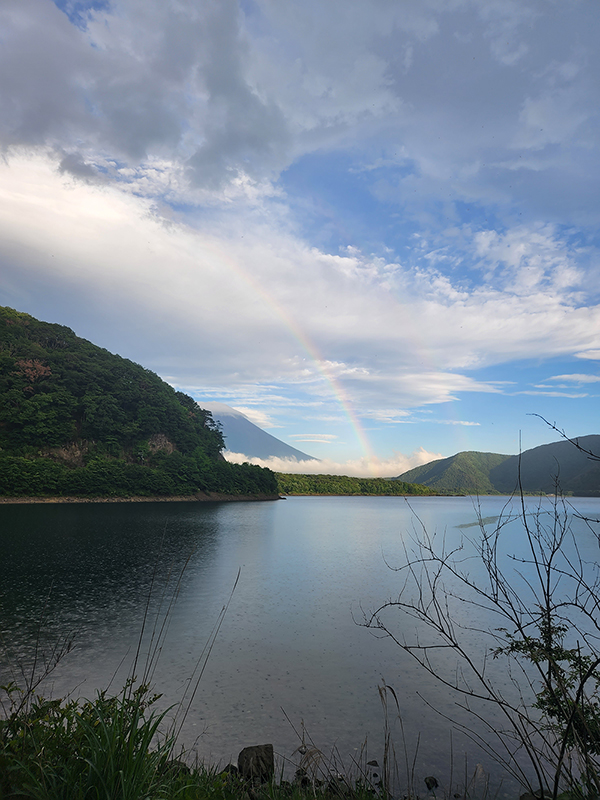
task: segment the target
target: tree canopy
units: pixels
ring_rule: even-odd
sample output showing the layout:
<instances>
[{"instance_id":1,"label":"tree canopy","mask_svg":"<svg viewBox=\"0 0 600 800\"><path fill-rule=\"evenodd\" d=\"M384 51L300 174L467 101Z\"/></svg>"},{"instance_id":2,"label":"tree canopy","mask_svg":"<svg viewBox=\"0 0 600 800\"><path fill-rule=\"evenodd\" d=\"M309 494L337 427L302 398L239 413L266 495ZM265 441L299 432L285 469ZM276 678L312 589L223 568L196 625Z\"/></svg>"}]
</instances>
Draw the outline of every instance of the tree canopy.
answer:
<instances>
[{"instance_id":1,"label":"tree canopy","mask_svg":"<svg viewBox=\"0 0 600 800\"><path fill-rule=\"evenodd\" d=\"M434 490L421 485L382 478L362 478L346 476L319 474L290 474L276 473L279 491L283 494L292 495L371 495L375 496L418 495L428 495L435 494Z\"/></svg>"}]
</instances>

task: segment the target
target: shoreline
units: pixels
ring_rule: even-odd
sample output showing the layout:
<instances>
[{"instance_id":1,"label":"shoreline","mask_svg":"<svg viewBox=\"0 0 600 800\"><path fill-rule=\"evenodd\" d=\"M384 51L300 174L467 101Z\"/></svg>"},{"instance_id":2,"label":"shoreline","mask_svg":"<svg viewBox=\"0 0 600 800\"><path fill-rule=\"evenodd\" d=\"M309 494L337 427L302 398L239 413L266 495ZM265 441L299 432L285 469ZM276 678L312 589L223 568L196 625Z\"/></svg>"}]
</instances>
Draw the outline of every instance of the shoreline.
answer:
<instances>
[{"instance_id":1,"label":"shoreline","mask_svg":"<svg viewBox=\"0 0 600 800\"><path fill-rule=\"evenodd\" d=\"M165 502L233 502L270 501L282 499L281 495L277 494L269 495L230 495L213 492L200 492L192 495L158 496L105 497L64 496L16 497L0 497L0 504L42 504L91 503L124 503Z\"/></svg>"}]
</instances>

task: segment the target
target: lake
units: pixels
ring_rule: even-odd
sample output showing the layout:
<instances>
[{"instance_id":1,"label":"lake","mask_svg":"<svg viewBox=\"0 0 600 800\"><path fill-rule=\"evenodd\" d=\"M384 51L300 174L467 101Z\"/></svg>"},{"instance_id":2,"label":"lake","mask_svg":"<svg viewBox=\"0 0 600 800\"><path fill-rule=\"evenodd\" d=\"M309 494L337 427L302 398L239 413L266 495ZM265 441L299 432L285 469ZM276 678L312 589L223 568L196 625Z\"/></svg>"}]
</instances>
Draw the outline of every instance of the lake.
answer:
<instances>
[{"instance_id":1,"label":"lake","mask_svg":"<svg viewBox=\"0 0 600 800\"><path fill-rule=\"evenodd\" d=\"M244 746L271 741L281 758L291 758L304 732L325 754L335 750L346 764L359 755L366 737L369 758L381 758L384 717L377 688L385 681L397 693L410 758L419 742L416 763L417 774L447 776L452 753L462 771L466 752L471 771L479 761L495 777L495 765L435 710L453 716L456 700L394 643L359 625L364 615L400 592L401 575L389 567L399 566L420 525L452 545L479 534L476 503L470 498L300 497L273 502L247 503L155 503L28 505L0 505L0 627L5 650L0 662L0 684L11 677L8 663L31 665L36 641L47 655L59 637L73 634L75 647L59 664L43 688L47 694L93 696L97 687L122 687L135 656L145 613L148 607L142 664L156 618L166 609L177 585L177 597L167 616L167 631L151 681L167 706L179 701L240 574L181 734L183 742L203 759L228 764ZM597 562L598 543L593 530L573 519L583 556ZM479 512L491 527L508 498L482 497ZM599 499L575 498L572 503L583 515L600 517ZM417 623L397 615L389 619L398 635L412 635ZM523 542L522 524L517 520L505 528L512 548ZM404 761L400 724L394 724L399 759ZM445 653L439 668L453 670L452 658ZM539 502L531 497L526 503L532 513ZM484 646L476 637L471 642L476 651ZM473 622L465 611L465 624Z\"/></svg>"}]
</instances>

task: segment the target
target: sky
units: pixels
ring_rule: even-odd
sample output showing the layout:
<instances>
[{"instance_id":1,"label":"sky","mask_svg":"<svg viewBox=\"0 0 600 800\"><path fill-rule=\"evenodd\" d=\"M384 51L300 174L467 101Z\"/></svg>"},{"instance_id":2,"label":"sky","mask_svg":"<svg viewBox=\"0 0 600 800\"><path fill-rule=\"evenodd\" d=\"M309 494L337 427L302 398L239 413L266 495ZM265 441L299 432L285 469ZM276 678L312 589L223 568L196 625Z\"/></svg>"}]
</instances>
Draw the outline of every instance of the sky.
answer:
<instances>
[{"instance_id":1,"label":"sky","mask_svg":"<svg viewBox=\"0 0 600 800\"><path fill-rule=\"evenodd\" d=\"M464 450L512 453L558 439L538 414L573 436L597 433L600 384L600 9L594 0L59 0L3 0L0 4L0 304L73 328L77 334L150 369L200 402L226 402L276 437L321 460L331 472L391 476L428 461Z\"/></svg>"}]
</instances>

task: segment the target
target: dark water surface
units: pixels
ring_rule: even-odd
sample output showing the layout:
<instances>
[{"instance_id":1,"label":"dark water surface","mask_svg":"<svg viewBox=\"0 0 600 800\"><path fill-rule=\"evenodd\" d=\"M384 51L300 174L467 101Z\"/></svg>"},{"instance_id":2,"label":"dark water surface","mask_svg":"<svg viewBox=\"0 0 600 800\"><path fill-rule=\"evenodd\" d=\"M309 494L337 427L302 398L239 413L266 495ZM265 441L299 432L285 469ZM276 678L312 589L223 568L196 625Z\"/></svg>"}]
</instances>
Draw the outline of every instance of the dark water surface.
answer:
<instances>
[{"instance_id":1,"label":"dark water surface","mask_svg":"<svg viewBox=\"0 0 600 800\"><path fill-rule=\"evenodd\" d=\"M367 736L370 757L381 757L383 716L377 687L384 681L397 691L411 756L420 733L417 771L423 775L448 773L451 746L455 756L468 751L470 768L481 762L492 774L495 769L466 738L452 732L450 723L426 705L421 696L444 714L454 714L455 700L389 639L378 638L356 623L400 590L400 575L388 567L402 563L403 549L422 525L451 544L478 534L477 511L472 498L414 498L409 505L401 498L289 498L284 501L256 503L187 503L28 505L0 505L0 626L5 652L0 658L0 684L11 677L9 663L30 665L37 640L46 653L59 636L73 632L76 646L54 672L44 690L58 697L70 691L86 697L110 683L118 690L129 672L149 599L149 618L154 621L165 586L167 597L182 572L178 598L168 617L168 632L152 681L167 705L178 702L241 569L239 580L183 731L183 742L205 759L229 762L243 746L270 741L280 755L289 757L299 744L297 733L303 725L318 747L327 752L335 746L344 759L358 751ZM507 498L481 498L481 515L492 528ZM583 553L597 562L598 544L592 532L575 520ZM585 515L600 516L600 500L577 499L572 502ZM516 545L524 539L520 521L507 527ZM411 634L416 623L397 620ZM445 655L439 669L454 667Z\"/></svg>"}]
</instances>

